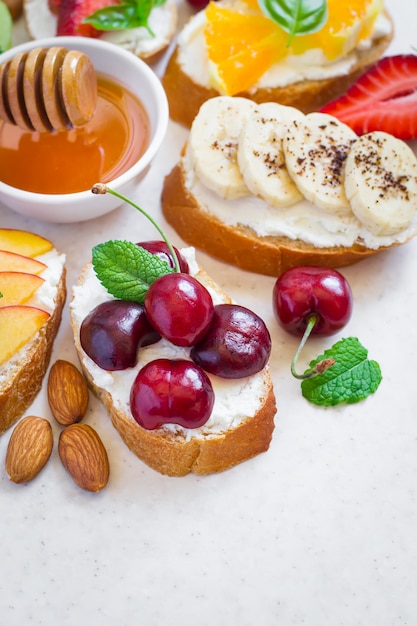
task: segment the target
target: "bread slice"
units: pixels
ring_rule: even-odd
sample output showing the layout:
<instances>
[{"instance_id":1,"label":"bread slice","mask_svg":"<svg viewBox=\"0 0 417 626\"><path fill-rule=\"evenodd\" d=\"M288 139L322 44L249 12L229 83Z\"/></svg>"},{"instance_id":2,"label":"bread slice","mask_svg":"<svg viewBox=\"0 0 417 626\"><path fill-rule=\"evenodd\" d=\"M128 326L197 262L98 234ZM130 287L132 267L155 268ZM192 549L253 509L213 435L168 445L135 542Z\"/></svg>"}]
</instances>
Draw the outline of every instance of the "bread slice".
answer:
<instances>
[{"instance_id":1,"label":"bread slice","mask_svg":"<svg viewBox=\"0 0 417 626\"><path fill-rule=\"evenodd\" d=\"M43 308L50 313L49 319L36 335L12 357L0 366L0 435L13 425L24 413L33 402L40 389L50 361L53 344L61 322L62 311L66 298L66 280L65 257L55 249L37 258L47 264L47 268L41 275L45 280L45 289L39 288L42 292L35 294L27 304Z\"/></svg>"},{"instance_id":2,"label":"bread slice","mask_svg":"<svg viewBox=\"0 0 417 626\"><path fill-rule=\"evenodd\" d=\"M170 44L176 32L178 14L176 0L167 0L162 6L154 8L149 19L149 24L155 36L151 35L148 30L144 27L119 31L104 32L100 37L103 41L107 41L118 45L132 52L147 63L152 64L158 61ZM57 18L49 9L48 0L24 0L24 14L27 31L32 39L41 39L56 36Z\"/></svg>"},{"instance_id":3,"label":"bread slice","mask_svg":"<svg viewBox=\"0 0 417 626\"><path fill-rule=\"evenodd\" d=\"M23 0L4 0L5 3L9 9L11 15L14 21L15 20L22 14L23 8Z\"/></svg>"},{"instance_id":4,"label":"bread slice","mask_svg":"<svg viewBox=\"0 0 417 626\"><path fill-rule=\"evenodd\" d=\"M373 248L362 245L359 241L347 246L317 247L300 239L294 239L284 236L260 236L253 229L242 223L229 224L215 214L214 207L215 199L209 207L202 207L187 186L187 176L184 166L184 159L180 161L165 178L161 196L161 206L164 217L186 243L202 250L224 262L234 265L244 270L277 277L290 267L302 265L319 265L325 267L338 268L353 264L394 245ZM243 198L233 202L243 202Z\"/></svg>"},{"instance_id":5,"label":"bread slice","mask_svg":"<svg viewBox=\"0 0 417 626\"><path fill-rule=\"evenodd\" d=\"M115 428L131 451L152 468L161 473L171 476L183 476L191 472L197 474L208 474L222 471L268 450L272 436L276 411L276 403L268 366L258 374L239 380L226 380L210 375L216 399L212 415L203 427L196 429L186 429L179 426L169 425L153 430L147 430L138 425L131 415L128 399L130 386L142 365L149 360L170 354L170 358L175 358L172 353L176 348L164 340L140 350L139 363L135 368L121 372L104 372L86 355L81 346L79 336L80 325L86 315L98 302L112 298L99 283L90 264L80 276L78 284L74 286L70 311L75 344L83 371L91 388L104 404ZM217 301L231 302L230 298L216 285L204 271L198 268L193 273L210 291ZM178 348L178 357L187 358L187 349ZM228 402L223 403L222 399L228 397Z\"/></svg>"},{"instance_id":6,"label":"bread slice","mask_svg":"<svg viewBox=\"0 0 417 626\"><path fill-rule=\"evenodd\" d=\"M334 77L317 80L305 80L282 87L262 87L248 91L243 91L234 95L248 98L258 103L273 102L295 107L305 113L316 111L332 100L340 96L351 86L366 69L380 58L393 38L394 30L391 26L391 31L373 40L372 45L368 48L357 51L354 63L348 72ZM179 61L180 44L178 44L169 60L162 80L168 99L171 119L189 128L201 106L206 100L220 95L217 90L196 82L185 72ZM391 21L387 13L387 18Z\"/></svg>"}]
</instances>

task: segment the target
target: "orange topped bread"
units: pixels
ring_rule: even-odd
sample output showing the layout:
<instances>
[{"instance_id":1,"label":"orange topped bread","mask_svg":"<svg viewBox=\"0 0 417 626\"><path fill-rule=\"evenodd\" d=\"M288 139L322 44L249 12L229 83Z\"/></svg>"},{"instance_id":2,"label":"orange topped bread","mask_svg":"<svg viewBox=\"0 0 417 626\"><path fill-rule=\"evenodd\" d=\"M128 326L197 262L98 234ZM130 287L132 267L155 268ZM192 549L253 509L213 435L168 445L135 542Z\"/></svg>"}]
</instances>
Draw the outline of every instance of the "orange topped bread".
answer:
<instances>
[{"instance_id":1,"label":"orange topped bread","mask_svg":"<svg viewBox=\"0 0 417 626\"><path fill-rule=\"evenodd\" d=\"M258 102L276 102L297 107L304 112L316 110L345 91L368 66L379 59L391 40L393 33L392 25L383 7L383 0L357 0L348 3L332 0L322 3L322 15L317 17L317 25L308 28L301 22L296 24L290 15L271 18L261 7L262 0L221 0L210 2L206 8L191 18L179 36L176 49L167 66L163 82L169 100L172 119L190 126L203 101L218 95L242 95ZM293 36L288 30L292 28L297 32ZM317 27L315 31L303 33Z\"/></svg>"},{"instance_id":2,"label":"orange topped bread","mask_svg":"<svg viewBox=\"0 0 417 626\"><path fill-rule=\"evenodd\" d=\"M62 311L66 296L65 275L65 257L57 251L50 241L33 233L14 229L0 228L0 431L0 435L16 422L30 405L39 391L49 363L54 340L60 324Z\"/></svg>"}]
</instances>

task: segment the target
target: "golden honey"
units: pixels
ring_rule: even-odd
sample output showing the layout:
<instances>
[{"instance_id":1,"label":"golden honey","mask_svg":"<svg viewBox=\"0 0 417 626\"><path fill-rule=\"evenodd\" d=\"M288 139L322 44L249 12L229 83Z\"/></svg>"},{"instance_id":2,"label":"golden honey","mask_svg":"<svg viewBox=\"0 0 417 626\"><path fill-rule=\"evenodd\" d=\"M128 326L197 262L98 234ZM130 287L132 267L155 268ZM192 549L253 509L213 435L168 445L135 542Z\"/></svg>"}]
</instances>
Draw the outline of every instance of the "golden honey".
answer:
<instances>
[{"instance_id":1,"label":"golden honey","mask_svg":"<svg viewBox=\"0 0 417 626\"><path fill-rule=\"evenodd\" d=\"M104 76L98 75L98 97L97 108L93 119L83 126L69 130L51 133L26 131L16 126L0 121L0 180L8 185L32 192L47 194L61 194L78 192L90 189L97 182L109 182L129 169L144 153L149 143L149 121L141 101L127 89Z\"/></svg>"}]
</instances>

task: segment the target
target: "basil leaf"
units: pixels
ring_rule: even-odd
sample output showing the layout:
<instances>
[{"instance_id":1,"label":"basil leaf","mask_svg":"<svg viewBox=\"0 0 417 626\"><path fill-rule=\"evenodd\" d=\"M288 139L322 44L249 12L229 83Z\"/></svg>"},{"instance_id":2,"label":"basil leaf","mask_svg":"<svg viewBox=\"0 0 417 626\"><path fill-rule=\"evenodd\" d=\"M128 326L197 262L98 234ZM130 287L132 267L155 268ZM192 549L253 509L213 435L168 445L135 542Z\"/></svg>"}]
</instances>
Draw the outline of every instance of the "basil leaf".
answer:
<instances>
[{"instance_id":1,"label":"basil leaf","mask_svg":"<svg viewBox=\"0 0 417 626\"><path fill-rule=\"evenodd\" d=\"M335 364L322 373L303 380L301 384L302 394L306 399L315 404L325 406L334 406L342 402L354 403L366 398L370 394L376 391L382 379L380 367L376 362L367 359L368 351L360 343L357 338L351 337L343 339L335 344L328 350L311 362L308 372L324 359L330 358L335 360Z\"/></svg>"},{"instance_id":2,"label":"basil leaf","mask_svg":"<svg viewBox=\"0 0 417 626\"><path fill-rule=\"evenodd\" d=\"M323 27L327 20L328 14L326 0L257 0L261 9L268 17L279 25L284 30L290 34L289 44L294 36L310 34L319 30Z\"/></svg>"},{"instance_id":3,"label":"basil leaf","mask_svg":"<svg viewBox=\"0 0 417 626\"><path fill-rule=\"evenodd\" d=\"M92 255L93 266L98 279L111 295L119 299L134 301L143 304L146 293L150 285L159 277L165 274L175 272L164 260L131 242L125 241L113 240L99 244L93 248Z\"/></svg>"},{"instance_id":4,"label":"basil leaf","mask_svg":"<svg viewBox=\"0 0 417 626\"><path fill-rule=\"evenodd\" d=\"M5 3L0 1L0 54L12 47L12 30L13 24L11 15L9 9Z\"/></svg>"},{"instance_id":5,"label":"basil leaf","mask_svg":"<svg viewBox=\"0 0 417 626\"><path fill-rule=\"evenodd\" d=\"M151 32L148 25L148 21L151 11L156 7L164 4L167 0L126 0L122 3L105 7L96 11L84 19L83 22L90 24L98 30L105 31L123 30L141 27L145 27Z\"/></svg>"}]
</instances>

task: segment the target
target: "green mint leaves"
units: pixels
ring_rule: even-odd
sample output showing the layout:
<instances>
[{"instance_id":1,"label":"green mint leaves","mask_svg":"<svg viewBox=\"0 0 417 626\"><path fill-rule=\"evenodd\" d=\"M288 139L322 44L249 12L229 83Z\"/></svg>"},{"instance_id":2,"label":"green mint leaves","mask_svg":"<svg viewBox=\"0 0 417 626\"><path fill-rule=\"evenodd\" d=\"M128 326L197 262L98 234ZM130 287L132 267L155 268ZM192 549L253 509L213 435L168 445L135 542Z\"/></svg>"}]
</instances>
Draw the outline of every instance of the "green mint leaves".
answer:
<instances>
[{"instance_id":1,"label":"green mint leaves","mask_svg":"<svg viewBox=\"0 0 417 626\"><path fill-rule=\"evenodd\" d=\"M10 12L7 6L4 2L0 1L0 53L1 53L9 49L12 45L12 25L13 27L12 18Z\"/></svg>"},{"instance_id":2,"label":"green mint leaves","mask_svg":"<svg viewBox=\"0 0 417 626\"><path fill-rule=\"evenodd\" d=\"M98 279L111 295L119 299L133 301L143 304L146 293L149 287L158 277L175 271L163 260L139 246L128 241L113 240L94 246L92 253L92 263Z\"/></svg>"},{"instance_id":3,"label":"green mint leaves","mask_svg":"<svg viewBox=\"0 0 417 626\"><path fill-rule=\"evenodd\" d=\"M275 22L285 31L289 33L289 46L294 36L299 35L306 35L320 30L326 22L328 16L326 0L257 0L261 9L269 18Z\"/></svg>"},{"instance_id":4,"label":"green mint leaves","mask_svg":"<svg viewBox=\"0 0 417 626\"><path fill-rule=\"evenodd\" d=\"M147 28L150 33L154 35L149 26L148 21L151 11L156 7L163 5L166 0L125 0L120 4L108 6L98 10L83 20L84 23L90 24L98 30L107 31L122 30L143 27Z\"/></svg>"},{"instance_id":5,"label":"green mint leaves","mask_svg":"<svg viewBox=\"0 0 417 626\"><path fill-rule=\"evenodd\" d=\"M354 403L366 398L370 394L376 391L382 379L382 375L378 363L367 358L368 352L360 343L357 338L349 337L339 341L310 363L309 371L324 359L334 359L336 363L322 373L303 380L301 384L302 394L306 399L315 404L323 406L334 406L341 403Z\"/></svg>"}]
</instances>

